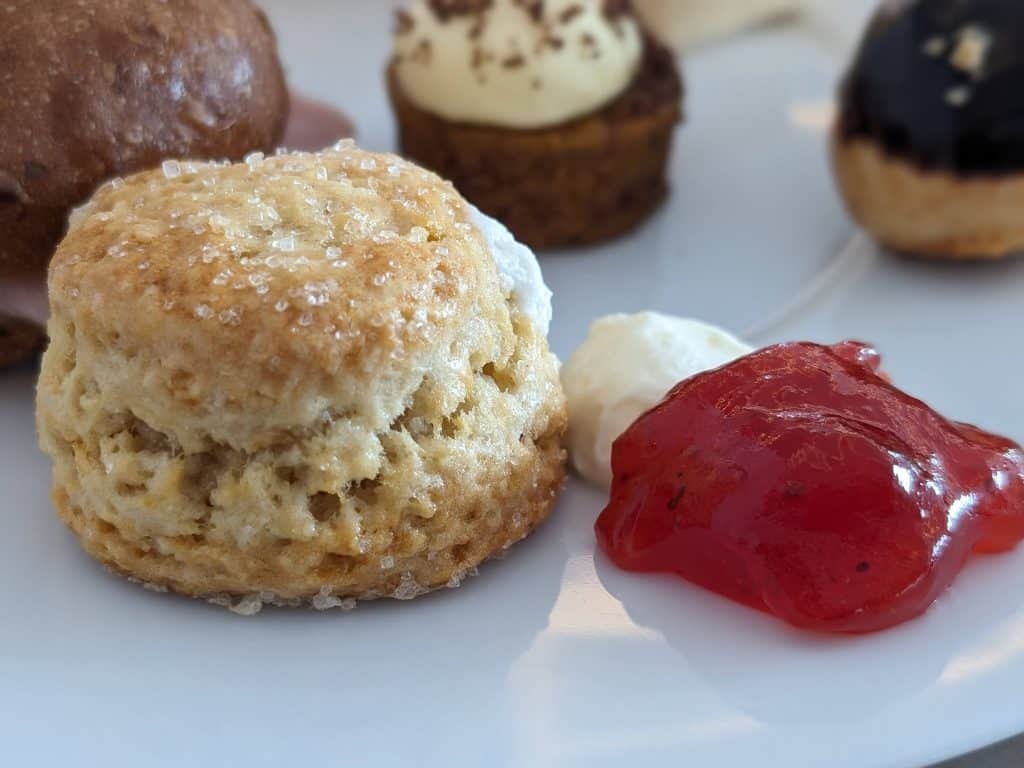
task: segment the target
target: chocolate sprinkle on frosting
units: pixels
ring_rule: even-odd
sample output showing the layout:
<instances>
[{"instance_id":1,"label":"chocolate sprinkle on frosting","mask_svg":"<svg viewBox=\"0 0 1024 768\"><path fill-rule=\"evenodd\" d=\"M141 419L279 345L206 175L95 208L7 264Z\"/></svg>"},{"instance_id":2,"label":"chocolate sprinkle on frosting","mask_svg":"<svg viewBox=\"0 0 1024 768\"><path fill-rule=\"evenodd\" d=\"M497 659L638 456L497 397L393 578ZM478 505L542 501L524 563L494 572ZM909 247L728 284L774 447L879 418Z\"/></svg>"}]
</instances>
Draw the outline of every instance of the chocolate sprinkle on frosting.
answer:
<instances>
[{"instance_id":1,"label":"chocolate sprinkle on frosting","mask_svg":"<svg viewBox=\"0 0 1024 768\"><path fill-rule=\"evenodd\" d=\"M515 0L515 4L521 7L530 17L536 23L541 23L544 15L544 4L543 0Z\"/></svg>"},{"instance_id":2,"label":"chocolate sprinkle on frosting","mask_svg":"<svg viewBox=\"0 0 1024 768\"><path fill-rule=\"evenodd\" d=\"M396 13L395 18L395 35L400 36L408 34L412 32L415 26L415 22L412 16L404 10L399 9Z\"/></svg>"},{"instance_id":3,"label":"chocolate sprinkle on frosting","mask_svg":"<svg viewBox=\"0 0 1024 768\"><path fill-rule=\"evenodd\" d=\"M422 64L427 64L431 61L433 50L431 41L425 37L418 43L411 56L411 59Z\"/></svg>"},{"instance_id":4,"label":"chocolate sprinkle on frosting","mask_svg":"<svg viewBox=\"0 0 1024 768\"><path fill-rule=\"evenodd\" d=\"M584 8L578 4L574 4L564 9L559 16L559 20L563 25L568 24L584 12Z\"/></svg>"},{"instance_id":5,"label":"chocolate sprinkle on frosting","mask_svg":"<svg viewBox=\"0 0 1024 768\"><path fill-rule=\"evenodd\" d=\"M615 22L625 16L632 16L633 10L631 0L604 0L602 9L605 16L610 22Z\"/></svg>"},{"instance_id":6,"label":"chocolate sprinkle on frosting","mask_svg":"<svg viewBox=\"0 0 1024 768\"><path fill-rule=\"evenodd\" d=\"M440 21L445 22L455 17L477 15L484 13L492 6L493 0L429 0L429 5L434 14Z\"/></svg>"}]
</instances>

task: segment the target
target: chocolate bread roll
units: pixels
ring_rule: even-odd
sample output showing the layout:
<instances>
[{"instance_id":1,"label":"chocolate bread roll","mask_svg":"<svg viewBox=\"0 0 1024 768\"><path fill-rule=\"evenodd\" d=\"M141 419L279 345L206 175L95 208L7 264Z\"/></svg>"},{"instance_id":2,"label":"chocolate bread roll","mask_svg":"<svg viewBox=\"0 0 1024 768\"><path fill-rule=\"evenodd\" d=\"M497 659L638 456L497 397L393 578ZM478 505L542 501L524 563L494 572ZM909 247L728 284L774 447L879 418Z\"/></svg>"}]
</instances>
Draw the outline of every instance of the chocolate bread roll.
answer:
<instances>
[{"instance_id":1,"label":"chocolate bread roll","mask_svg":"<svg viewBox=\"0 0 1024 768\"><path fill-rule=\"evenodd\" d=\"M42 273L64 231L69 210L84 201L106 179L155 166L168 158L240 158L251 151L273 149L282 136L288 112L288 98L274 36L264 15L248 0L7 0L0 28L0 276Z\"/></svg>"}]
</instances>

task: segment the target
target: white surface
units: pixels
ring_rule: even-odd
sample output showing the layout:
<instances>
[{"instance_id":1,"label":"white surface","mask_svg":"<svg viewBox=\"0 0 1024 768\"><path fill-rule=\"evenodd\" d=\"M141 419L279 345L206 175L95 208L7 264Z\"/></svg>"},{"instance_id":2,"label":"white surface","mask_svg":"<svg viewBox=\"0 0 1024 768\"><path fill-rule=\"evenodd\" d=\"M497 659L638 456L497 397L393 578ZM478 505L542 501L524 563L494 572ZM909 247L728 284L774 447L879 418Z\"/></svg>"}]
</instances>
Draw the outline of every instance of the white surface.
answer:
<instances>
[{"instance_id":1,"label":"white surface","mask_svg":"<svg viewBox=\"0 0 1024 768\"><path fill-rule=\"evenodd\" d=\"M0 739L4 764L23 766L341 765L534 766L705 766L717 768L911 768L1024 730L1024 552L976 560L926 617L881 635L852 639L808 636L676 580L624 574L595 554L591 526L605 498L574 482L549 524L465 586L407 603L377 603L346 614L270 610L244 619L201 603L148 592L105 573L86 557L50 511L46 462L33 447L32 372L0 375L0 576ZM594 251L546 257L544 267L557 299L553 343L563 357L580 342L594 316L650 308L707 319L740 332L763 326L758 342L800 337L830 341L854 335L879 343L898 382L949 413L1024 440L1018 317L1024 285L1024 260L978 266L929 264L887 258L862 243L844 250L852 232L832 189L825 158L821 118L838 69L830 53L797 33L776 30L702 53L688 62L689 114L672 167L676 191L668 206L636 236ZM393 133L378 75L390 25L376 2L275 0L272 6L295 82L352 110L366 144L389 148Z\"/></svg>"},{"instance_id":2,"label":"white surface","mask_svg":"<svg viewBox=\"0 0 1024 768\"><path fill-rule=\"evenodd\" d=\"M627 88L640 64L643 47L639 26L632 18L610 23L603 11L604 0L546 0L542 7L542 23L538 23L520 0L496 0L483 14L482 21L469 14L441 20L434 14L426 0L416 0L407 4L412 30L395 38L395 50L401 57L396 71L406 97L423 109L451 120L510 127L535 128L555 125L592 112L618 97ZM580 11L568 22L561 22L562 14L572 8ZM504 64L513 57L521 61L516 67ZM427 52L420 47L426 39L431 45ZM553 37L562 41L558 46L551 44ZM591 44L582 43L585 35Z\"/></svg>"},{"instance_id":3,"label":"white surface","mask_svg":"<svg viewBox=\"0 0 1024 768\"><path fill-rule=\"evenodd\" d=\"M549 333L552 316L552 292L546 284L536 256L530 248L518 242L503 224L479 211L475 206L469 205L472 222L480 232L493 256L504 285L504 289L512 294L517 306L545 336Z\"/></svg>"},{"instance_id":4,"label":"white surface","mask_svg":"<svg viewBox=\"0 0 1024 768\"><path fill-rule=\"evenodd\" d=\"M723 329L692 319L646 311L633 314L612 314L594 320L584 341L567 360L561 371L569 412L569 450L573 465L582 477L600 487L609 488L612 482L611 460L612 444L639 416L661 401L676 384L697 374L723 365L755 350Z\"/></svg>"}]
</instances>

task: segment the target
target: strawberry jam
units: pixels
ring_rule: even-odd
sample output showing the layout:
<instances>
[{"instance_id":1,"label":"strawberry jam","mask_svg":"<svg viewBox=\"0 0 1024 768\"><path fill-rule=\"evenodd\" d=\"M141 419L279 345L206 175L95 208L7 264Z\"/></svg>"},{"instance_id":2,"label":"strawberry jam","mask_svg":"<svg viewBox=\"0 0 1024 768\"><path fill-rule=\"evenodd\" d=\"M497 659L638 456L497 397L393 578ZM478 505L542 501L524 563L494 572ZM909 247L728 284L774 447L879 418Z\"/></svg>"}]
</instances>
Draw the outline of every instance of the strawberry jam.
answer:
<instances>
[{"instance_id":1,"label":"strawberry jam","mask_svg":"<svg viewBox=\"0 0 1024 768\"><path fill-rule=\"evenodd\" d=\"M832 632L866 632L884 629L921 614L949 585L971 552L1005 552L1024 538L1024 451L1011 441L944 418L925 404L896 389L879 375L879 354L865 345L849 342L831 347L799 342L771 347L678 384L661 403L638 419L614 444L612 498L595 525L600 545L617 565L627 570L672 572L734 600L771 613L799 627Z\"/></svg>"}]
</instances>

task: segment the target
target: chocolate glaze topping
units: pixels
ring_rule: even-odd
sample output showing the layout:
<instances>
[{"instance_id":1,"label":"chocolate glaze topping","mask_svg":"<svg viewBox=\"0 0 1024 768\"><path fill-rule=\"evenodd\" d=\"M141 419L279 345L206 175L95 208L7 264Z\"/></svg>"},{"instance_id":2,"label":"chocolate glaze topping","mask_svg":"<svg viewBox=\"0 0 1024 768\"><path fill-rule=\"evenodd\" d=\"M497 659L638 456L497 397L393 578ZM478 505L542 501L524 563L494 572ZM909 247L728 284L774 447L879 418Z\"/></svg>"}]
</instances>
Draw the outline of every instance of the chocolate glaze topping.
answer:
<instances>
[{"instance_id":1,"label":"chocolate glaze topping","mask_svg":"<svg viewBox=\"0 0 1024 768\"><path fill-rule=\"evenodd\" d=\"M993 175L1024 170L1024 2L1020 0L887 0L873 18L842 86L839 128L842 139L866 138L878 141L889 154L902 156L928 169L950 169L965 175Z\"/></svg>"},{"instance_id":2,"label":"chocolate glaze topping","mask_svg":"<svg viewBox=\"0 0 1024 768\"><path fill-rule=\"evenodd\" d=\"M429 5L436 16L442 21L446 21L454 17L480 14L489 9L492 4L492 0L429 0Z\"/></svg>"}]
</instances>

